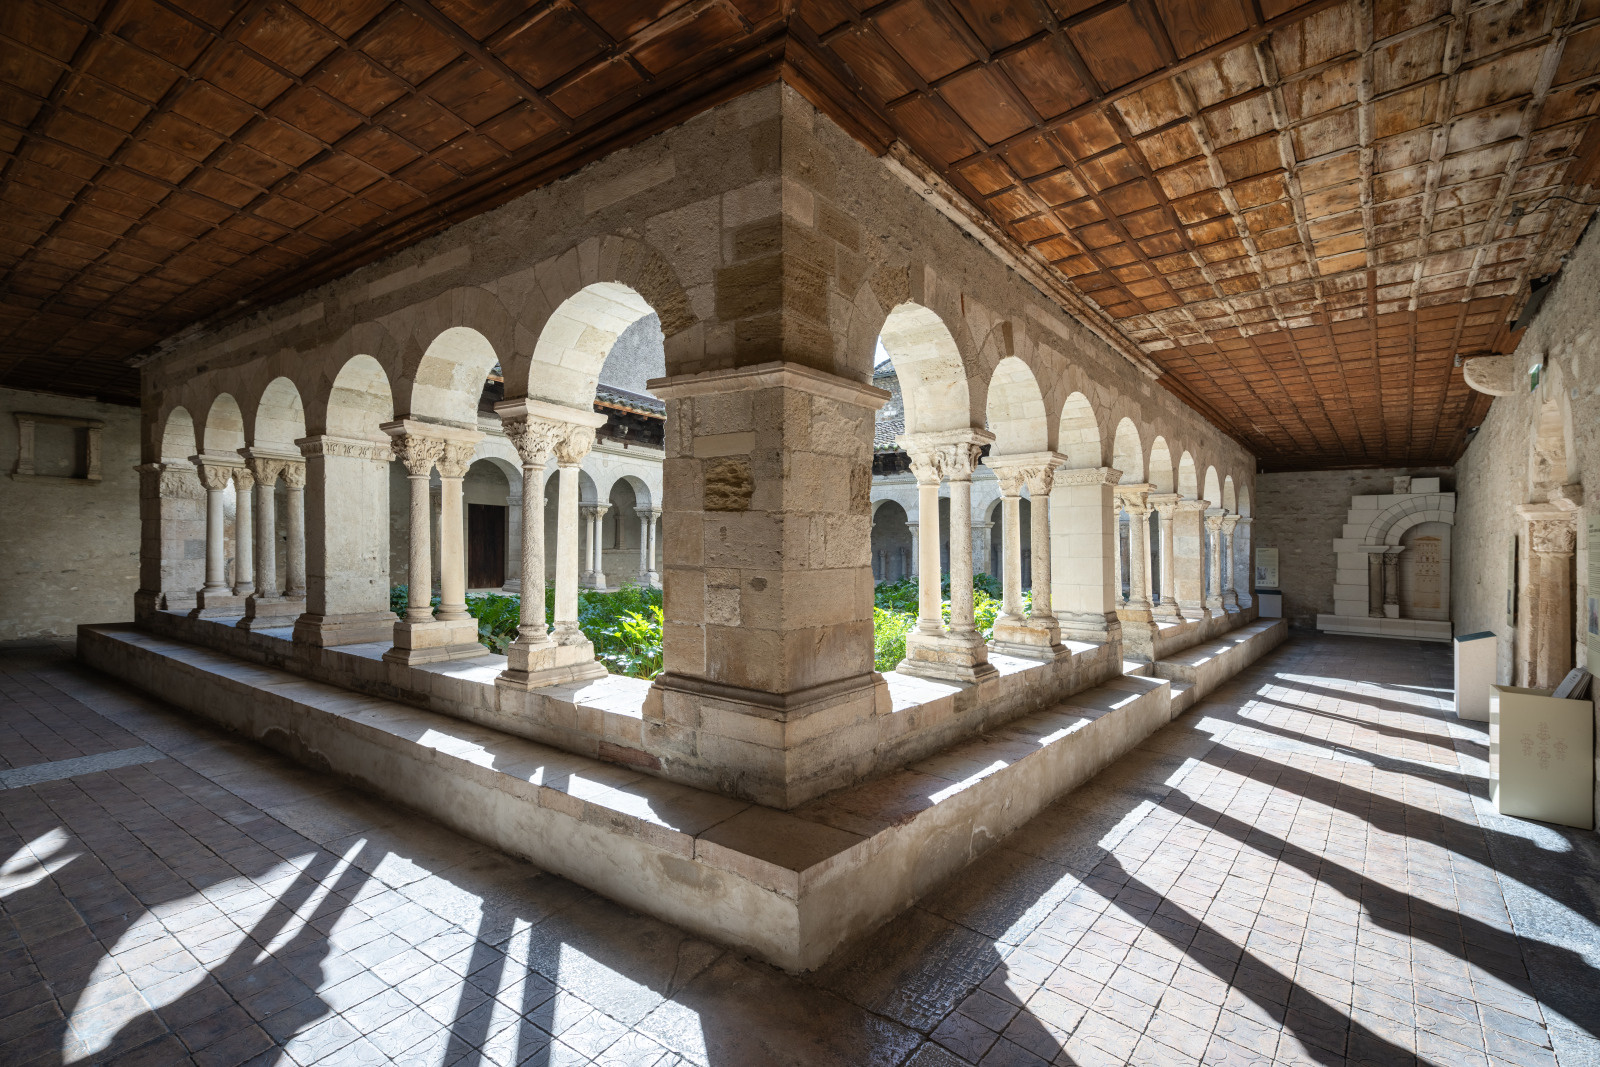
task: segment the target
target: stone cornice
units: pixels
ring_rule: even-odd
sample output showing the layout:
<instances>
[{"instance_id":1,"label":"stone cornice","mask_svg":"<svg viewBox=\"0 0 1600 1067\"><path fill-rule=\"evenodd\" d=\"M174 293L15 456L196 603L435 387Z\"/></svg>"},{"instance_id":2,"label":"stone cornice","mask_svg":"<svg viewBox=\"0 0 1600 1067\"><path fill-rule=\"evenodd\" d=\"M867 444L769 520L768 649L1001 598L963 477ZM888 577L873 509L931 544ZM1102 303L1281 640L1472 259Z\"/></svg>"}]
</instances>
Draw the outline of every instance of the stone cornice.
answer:
<instances>
[{"instance_id":1,"label":"stone cornice","mask_svg":"<svg viewBox=\"0 0 1600 1067\"><path fill-rule=\"evenodd\" d=\"M892 397L888 391L791 362L778 361L747 367L652 379L645 384L651 394L667 400L760 389L787 388L876 411Z\"/></svg>"}]
</instances>

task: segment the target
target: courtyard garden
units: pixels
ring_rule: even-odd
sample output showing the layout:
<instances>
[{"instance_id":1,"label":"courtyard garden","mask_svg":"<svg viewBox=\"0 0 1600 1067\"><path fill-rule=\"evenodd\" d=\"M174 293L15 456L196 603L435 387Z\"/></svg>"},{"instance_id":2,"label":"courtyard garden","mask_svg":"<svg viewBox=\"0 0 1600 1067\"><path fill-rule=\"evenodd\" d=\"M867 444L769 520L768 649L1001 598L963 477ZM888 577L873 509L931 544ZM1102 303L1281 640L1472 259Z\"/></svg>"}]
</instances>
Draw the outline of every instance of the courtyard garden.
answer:
<instances>
[{"instance_id":1,"label":"courtyard garden","mask_svg":"<svg viewBox=\"0 0 1600 1067\"><path fill-rule=\"evenodd\" d=\"M611 673L646 679L654 678L662 668L663 597L660 588L627 585L612 591L579 590L579 627L593 644L598 657ZM874 609L874 668L879 671L892 671L905 656L907 635L915 628L918 609L918 582L913 578L876 586ZM467 608L478 624L479 641L489 650L502 655L515 639L520 622L521 598L513 594L468 594ZM974 578L974 614L976 627L987 641L1001 606L999 580L981 573ZM403 616L408 602L408 588L402 584L391 591L391 609ZM544 608L547 625L553 625L554 591L547 588ZM942 589L944 621L950 620L948 575ZM435 593L431 602L437 607L440 598Z\"/></svg>"}]
</instances>

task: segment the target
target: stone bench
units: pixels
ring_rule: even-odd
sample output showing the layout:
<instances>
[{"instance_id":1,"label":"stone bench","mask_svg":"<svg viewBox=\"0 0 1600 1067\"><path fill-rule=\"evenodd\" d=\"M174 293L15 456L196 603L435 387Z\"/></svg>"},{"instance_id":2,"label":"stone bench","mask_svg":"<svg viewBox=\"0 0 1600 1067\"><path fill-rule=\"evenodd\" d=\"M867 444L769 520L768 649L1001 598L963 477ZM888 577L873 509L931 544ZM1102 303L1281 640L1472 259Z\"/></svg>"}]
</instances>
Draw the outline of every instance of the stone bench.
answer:
<instances>
[{"instance_id":1,"label":"stone bench","mask_svg":"<svg viewBox=\"0 0 1600 1067\"><path fill-rule=\"evenodd\" d=\"M1137 745L1171 718L1170 684L1162 678L1118 677L864 783L831 793L786 812L687 786L384 698L356 693L285 671L126 626L81 626L78 655L89 664L226 728L411 807L474 839L527 859L630 906L795 971L816 968L843 943L887 921L1051 803Z\"/></svg>"}]
</instances>

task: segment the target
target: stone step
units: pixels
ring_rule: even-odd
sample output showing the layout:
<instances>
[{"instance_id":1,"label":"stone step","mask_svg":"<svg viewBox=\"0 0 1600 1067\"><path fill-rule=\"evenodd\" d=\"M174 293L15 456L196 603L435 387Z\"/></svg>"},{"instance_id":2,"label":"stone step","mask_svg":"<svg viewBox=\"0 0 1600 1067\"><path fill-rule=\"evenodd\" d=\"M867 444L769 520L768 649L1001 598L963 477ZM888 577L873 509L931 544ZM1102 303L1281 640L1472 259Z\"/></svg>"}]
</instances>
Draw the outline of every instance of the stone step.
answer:
<instances>
[{"instance_id":1,"label":"stone step","mask_svg":"<svg viewBox=\"0 0 1600 1067\"><path fill-rule=\"evenodd\" d=\"M1184 708L1174 708L1174 716L1212 691L1224 681L1283 641L1287 635L1287 625L1284 619L1267 619L1248 624L1211 641L1206 641L1156 662L1152 665L1155 676L1187 684Z\"/></svg>"},{"instance_id":2,"label":"stone step","mask_svg":"<svg viewBox=\"0 0 1600 1067\"><path fill-rule=\"evenodd\" d=\"M482 842L520 856L620 902L795 971L818 967L841 945L895 916L1048 805L1129 751L1171 719L1171 685L1166 679L1126 675L1074 695L1060 705L1016 719L900 769L785 812L672 782L388 699L367 695L127 626L86 626L79 630L79 656L91 665L310 766L355 782Z\"/></svg>"}]
</instances>

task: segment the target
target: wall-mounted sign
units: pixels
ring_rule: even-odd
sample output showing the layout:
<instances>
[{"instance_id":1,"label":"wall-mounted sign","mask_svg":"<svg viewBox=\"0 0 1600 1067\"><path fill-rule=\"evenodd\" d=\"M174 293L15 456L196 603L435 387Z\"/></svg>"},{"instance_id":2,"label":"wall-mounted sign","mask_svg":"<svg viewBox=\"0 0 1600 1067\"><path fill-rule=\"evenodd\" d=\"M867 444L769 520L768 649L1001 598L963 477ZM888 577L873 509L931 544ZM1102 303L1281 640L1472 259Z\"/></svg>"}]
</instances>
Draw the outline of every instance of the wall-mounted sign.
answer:
<instances>
[{"instance_id":1,"label":"wall-mounted sign","mask_svg":"<svg viewBox=\"0 0 1600 1067\"><path fill-rule=\"evenodd\" d=\"M1255 586L1259 589L1279 589L1279 558L1278 549L1274 547L1258 547L1255 551Z\"/></svg>"},{"instance_id":2,"label":"wall-mounted sign","mask_svg":"<svg viewBox=\"0 0 1600 1067\"><path fill-rule=\"evenodd\" d=\"M1518 539L1514 533L1510 539L1508 570L1506 586L1506 623L1508 627L1514 627L1516 623L1516 601L1518 557L1517 545Z\"/></svg>"}]
</instances>

